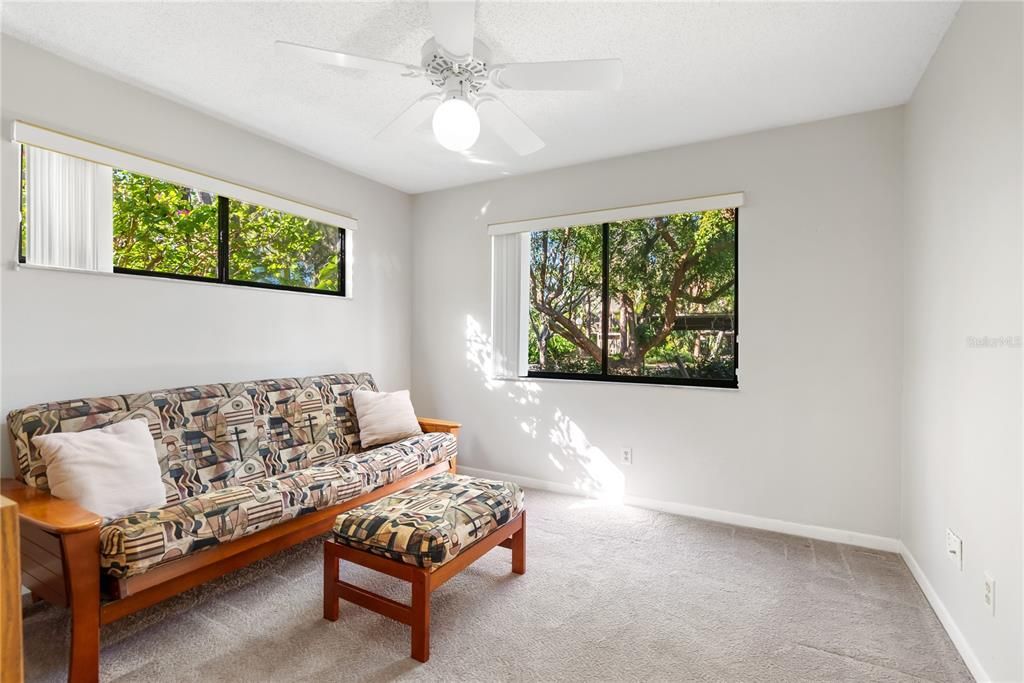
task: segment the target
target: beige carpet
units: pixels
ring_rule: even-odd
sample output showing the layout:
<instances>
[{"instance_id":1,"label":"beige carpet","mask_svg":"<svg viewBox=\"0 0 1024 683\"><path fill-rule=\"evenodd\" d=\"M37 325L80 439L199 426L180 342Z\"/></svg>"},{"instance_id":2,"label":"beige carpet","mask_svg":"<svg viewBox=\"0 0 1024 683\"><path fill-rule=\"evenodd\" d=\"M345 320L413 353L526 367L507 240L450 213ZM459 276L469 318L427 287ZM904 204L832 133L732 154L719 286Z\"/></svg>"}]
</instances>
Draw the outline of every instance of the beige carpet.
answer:
<instances>
[{"instance_id":1,"label":"beige carpet","mask_svg":"<svg viewBox=\"0 0 1024 683\"><path fill-rule=\"evenodd\" d=\"M970 676L902 560L895 555L630 508L605 507L587 500L529 490L528 573L522 577L509 574L509 551L497 548L439 591L433 598L432 657L424 666L410 659L408 628L344 602L339 622L331 624L321 619L321 554L319 542L310 542L104 629L101 676L107 681L371 681L401 679L468 681L711 681L970 680ZM64 676L68 622L64 610L36 605L26 611L27 681L59 680ZM408 590L389 579L343 564L350 579L406 600Z\"/></svg>"}]
</instances>

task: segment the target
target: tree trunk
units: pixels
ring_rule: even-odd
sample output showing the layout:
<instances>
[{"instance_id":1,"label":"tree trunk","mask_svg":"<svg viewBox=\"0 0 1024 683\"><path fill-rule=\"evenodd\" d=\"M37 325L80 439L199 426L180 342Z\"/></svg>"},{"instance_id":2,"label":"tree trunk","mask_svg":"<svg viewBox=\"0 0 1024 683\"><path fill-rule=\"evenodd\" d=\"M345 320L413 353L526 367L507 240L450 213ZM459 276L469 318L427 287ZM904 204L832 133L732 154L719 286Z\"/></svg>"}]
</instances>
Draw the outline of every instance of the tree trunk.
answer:
<instances>
[{"instance_id":1,"label":"tree trunk","mask_svg":"<svg viewBox=\"0 0 1024 683\"><path fill-rule=\"evenodd\" d=\"M643 357L639 346L637 316L633 303L628 296L623 295L620 301L620 309L619 314L622 339L621 348L621 359L609 362L610 369L614 368L620 374L627 374L640 375L642 371Z\"/></svg>"},{"instance_id":2,"label":"tree trunk","mask_svg":"<svg viewBox=\"0 0 1024 683\"><path fill-rule=\"evenodd\" d=\"M537 332L538 348L538 361L541 369L547 369L547 347L551 336L549 327L546 325L542 325Z\"/></svg>"},{"instance_id":3,"label":"tree trunk","mask_svg":"<svg viewBox=\"0 0 1024 683\"><path fill-rule=\"evenodd\" d=\"M620 348L622 354L626 354L626 351L629 345L629 341L630 337L627 320L624 307L620 306L619 313L619 326Z\"/></svg>"}]
</instances>

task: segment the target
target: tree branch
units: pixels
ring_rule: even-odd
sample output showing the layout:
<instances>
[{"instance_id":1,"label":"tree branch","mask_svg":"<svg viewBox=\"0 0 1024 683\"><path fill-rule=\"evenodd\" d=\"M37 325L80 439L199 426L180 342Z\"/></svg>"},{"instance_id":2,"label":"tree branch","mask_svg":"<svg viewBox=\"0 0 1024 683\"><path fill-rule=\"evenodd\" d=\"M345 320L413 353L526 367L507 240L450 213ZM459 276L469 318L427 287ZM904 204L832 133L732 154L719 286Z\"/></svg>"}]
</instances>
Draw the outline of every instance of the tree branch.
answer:
<instances>
[{"instance_id":1,"label":"tree branch","mask_svg":"<svg viewBox=\"0 0 1024 683\"><path fill-rule=\"evenodd\" d=\"M677 303L687 279L687 275L694 261L689 254L679 260L674 271L665 304L661 330L639 348L639 358L643 358L650 350L662 344L673 331L677 314Z\"/></svg>"},{"instance_id":2,"label":"tree branch","mask_svg":"<svg viewBox=\"0 0 1024 683\"><path fill-rule=\"evenodd\" d=\"M562 313L550 306L545 302L535 300L534 305L538 311L548 316L553 328L557 325L560 333L571 339L575 345L593 358L596 362L601 363L602 349L596 344L570 319Z\"/></svg>"},{"instance_id":3,"label":"tree branch","mask_svg":"<svg viewBox=\"0 0 1024 683\"><path fill-rule=\"evenodd\" d=\"M698 296L694 296L685 291L680 291L680 297L691 303L699 305L709 305L726 293L734 284L734 280L730 280L708 294L702 297Z\"/></svg>"}]
</instances>

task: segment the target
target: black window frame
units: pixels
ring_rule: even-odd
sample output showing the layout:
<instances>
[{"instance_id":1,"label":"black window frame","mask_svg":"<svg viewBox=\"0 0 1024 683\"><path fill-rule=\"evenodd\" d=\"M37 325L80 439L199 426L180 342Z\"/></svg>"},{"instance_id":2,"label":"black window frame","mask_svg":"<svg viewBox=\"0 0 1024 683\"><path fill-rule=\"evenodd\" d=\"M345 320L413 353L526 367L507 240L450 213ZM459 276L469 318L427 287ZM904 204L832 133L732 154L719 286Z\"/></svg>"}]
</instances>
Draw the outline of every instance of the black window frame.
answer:
<instances>
[{"instance_id":1,"label":"black window frame","mask_svg":"<svg viewBox=\"0 0 1024 683\"><path fill-rule=\"evenodd\" d=\"M610 225L621 221L602 222L602 282L601 286L602 298L602 360L600 373L571 373L527 370L526 378L567 380L629 384L683 386L735 389L739 387L739 207L722 207L735 210L734 229L734 289L735 293L733 311L733 377L728 379L700 378L651 377L609 374L608 369L608 335L610 311L610 300L609 291L611 254L610 249Z\"/></svg>"},{"instance_id":2,"label":"black window frame","mask_svg":"<svg viewBox=\"0 0 1024 683\"><path fill-rule=\"evenodd\" d=\"M338 233L338 290L328 290L241 280L228 277L228 267L230 255L229 240L229 206L232 199L239 202L244 200L217 194L218 237L217 242L217 277L208 277L176 273L152 271L114 266L113 273L120 274L215 284L223 284L256 288L345 297L347 292L346 269L346 251L347 229L336 225ZM21 213L21 193L28 180L25 172L26 156L25 149L28 145L22 144L20 150L19 181L19 213ZM23 218L20 222L18 259L19 263L29 265L24 251L27 227ZM148 176L163 182L168 182L154 176ZM130 171L126 171L138 175L146 175Z\"/></svg>"},{"instance_id":3,"label":"black window frame","mask_svg":"<svg viewBox=\"0 0 1024 683\"><path fill-rule=\"evenodd\" d=\"M333 226L323 223L338 230L338 290L326 290L287 285L242 280L229 277L230 251L230 204L232 200L249 204L254 204L244 200L218 195L218 281L227 284L265 289L324 294L334 296L345 296L347 287L346 278L346 229L339 226Z\"/></svg>"}]
</instances>

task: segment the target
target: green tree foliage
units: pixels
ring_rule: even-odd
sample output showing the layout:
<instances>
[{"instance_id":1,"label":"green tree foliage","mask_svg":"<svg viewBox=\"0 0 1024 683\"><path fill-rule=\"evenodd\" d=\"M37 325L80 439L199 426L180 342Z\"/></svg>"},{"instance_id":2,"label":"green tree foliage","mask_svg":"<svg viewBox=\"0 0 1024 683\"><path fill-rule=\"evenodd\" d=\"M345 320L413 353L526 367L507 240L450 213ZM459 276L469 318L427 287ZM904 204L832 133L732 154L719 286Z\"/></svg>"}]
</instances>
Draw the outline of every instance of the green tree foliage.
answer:
<instances>
[{"instance_id":1,"label":"green tree foliage","mask_svg":"<svg viewBox=\"0 0 1024 683\"><path fill-rule=\"evenodd\" d=\"M121 268L211 278L217 278L218 209L216 196L142 175L116 169L113 173L113 211L114 265Z\"/></svg>"},{"instance_id":2,"label":"green tree foliage","mask_svg":"<svg viewBox=\"0 0 1024 683\"><path fill-rule=\"evenodd\" d=\"M730 331L719 329L682 330L679 321L693 314L720 314L730 318L735 306L735 210L729 209L618 222L610 225L609 334L609 370L612 374L687 377L731 377L734 348ZM535 234L531 240L531 319L529 361L540 369L564 372L598 372L601 364L601 228L597 225ZM554 338L572 343L573 352L551 345Z\"/></svg>"},{"instance_id":3,"label":"green tree foliage","mask_svg":"<svg viewBox=\"0 0 1024 683\"><path fill-rule=\"evenodd\" d=\"M601 361L600 337L602 277L602 225L592 225L546 231L533 235L531 239L530 295L531 299L530 336L537 355L530 355L530 362L547 371L594 374L600 371Z\"/></svg>"},{"instance_id":4,"label":"green tree foliage","mask_svg":"<svg viewBox=\"0 0 1024 683\"><path fill-rule=\"evenodd\" d=\"M138 270L216 278L218 258L218 196L142 175L115 169L113 175L114 266ZM339 228L238 200L228 200L229 279L252 282L336 291L339 285Z\"/></svg>"},{"instance_id":5,"label":"green tree foliage","mask_svg":"<svg viewBox=\"0 0 1024 683\"><path fill-rule=\"evenodd\" d=\"M705 375L704 370L721 371L723 353L731 354L732 343L726 343L724 332L677 331L677 319L688 314L703 313L732 313L735 300L735 210L728 209L627 221L613 225L611 231L611 262L609 287L615 313L611 331L618 332L619 351L610 356L610 368L613 373L636 375L648 374ZM644 367L652 360L659 366L651 370Z\"/></svg>"},{"instance_id":6,"label":"green tree foliage","mask_svg":"<svg viewBox=\"0 0 1024 683\"><path fill-rule=\"evenodd\" d=\"M335 227L253 204L232 200L229 204L229 275L230 279L335 291L339 284L338 253L339 229Z\"/></svg>"}]
</instances>

